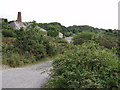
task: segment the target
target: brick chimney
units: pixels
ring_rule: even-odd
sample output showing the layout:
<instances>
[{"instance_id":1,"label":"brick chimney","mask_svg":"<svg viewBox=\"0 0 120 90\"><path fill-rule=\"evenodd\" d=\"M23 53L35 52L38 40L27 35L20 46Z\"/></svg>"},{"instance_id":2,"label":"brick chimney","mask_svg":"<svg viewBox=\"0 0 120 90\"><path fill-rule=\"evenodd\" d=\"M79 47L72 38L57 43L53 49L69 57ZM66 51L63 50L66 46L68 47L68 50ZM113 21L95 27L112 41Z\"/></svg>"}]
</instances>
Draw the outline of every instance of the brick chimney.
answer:
<instances>
[{"instance_id":1,"label":"brick chimney","mask_svg":"<svg viewBox=\"0 0 120 90\"><path fill-rule=\"evenodd\" d=\"M22 22L21 12L18 12L17 21L18 22Z\"/></svg>"}]
</instances>

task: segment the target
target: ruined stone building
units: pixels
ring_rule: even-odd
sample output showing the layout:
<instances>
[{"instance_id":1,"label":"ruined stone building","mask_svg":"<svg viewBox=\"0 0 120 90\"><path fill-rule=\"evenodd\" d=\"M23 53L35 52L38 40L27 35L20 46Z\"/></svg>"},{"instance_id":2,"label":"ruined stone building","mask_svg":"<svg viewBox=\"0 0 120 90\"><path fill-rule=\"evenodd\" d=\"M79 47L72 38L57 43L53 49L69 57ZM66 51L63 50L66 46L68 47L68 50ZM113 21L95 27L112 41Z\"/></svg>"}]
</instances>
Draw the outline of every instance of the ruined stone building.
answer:
<instances>
[{"instance_id":1,"label":"ruined stone building","mask_svg":"<svg viewBox=\"0 0 120 90\"><path fill-rule=\"evenodd\" d=\"M18 12L17 19L17 20L10 23L9 26L10 26L15 30L19 30L21 28L26 29L32 27L31 23L26 23L28 22L24 23L26 22L22 22L22 17L21 12ZM46 30L42 28L37 25L36 24L35 28L41 30L39 31L44 31L46 34L47 36L47 30ZM59 36L57 37L62 38L63 38L63 34L59 32Z\"/></svg>"}]
</instances>

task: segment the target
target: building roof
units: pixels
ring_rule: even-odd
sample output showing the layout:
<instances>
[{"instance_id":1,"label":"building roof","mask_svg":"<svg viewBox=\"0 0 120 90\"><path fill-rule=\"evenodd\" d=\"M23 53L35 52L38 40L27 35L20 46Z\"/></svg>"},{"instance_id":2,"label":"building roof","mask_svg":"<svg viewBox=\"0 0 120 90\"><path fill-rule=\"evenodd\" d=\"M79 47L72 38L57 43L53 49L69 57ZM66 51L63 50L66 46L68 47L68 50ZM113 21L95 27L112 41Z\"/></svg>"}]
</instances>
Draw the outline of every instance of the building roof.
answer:
<instances>
[{"instance_id":1,"label":"building roof","mask_svg":"<svg viewBox=\"0 0 120 90\"><path fill-rule=\"evenodd\" d=\"M25 29L30 28L32 28L31 24L29 24L21 22L12 22L8 25L11 26L13 29L18 30L22 27ZM42 28L37 25L36 24L35 28L45 32L48 32L46 30Z\"/></svg>"},{"instance_id":2,"label":"building roof","mask_svg":"<svg viewBox=\"0 0 120 90\"><path fill-rule=\"evenodd\" d=\"M39 29L41 31L48 32L46 30L37 25L33 28L35 29ZM32 28L33 27L30 22L27 26L27 28Z\"/></svg>"},{"instance_id":3,"label":"building roof","mask_svg":"<svg viewBox=\"0 0 120 90\"><path fill-rule=\"evenodd\" d=\"M48 32L44 29L42 28L39 30L43 31Z\"/></svg>"},{"instance_id":4,"label":"building roof","mask_svg":"<svg viewBox=\"0 0 120 90\"><path fill-rule=\"evenodd\" d=\"M10 26L14 29L17 30L21 28L22 26L25 30L26 28L26 26L21 22L12 22L8 25Z\"/></svg>"}]
</instances>

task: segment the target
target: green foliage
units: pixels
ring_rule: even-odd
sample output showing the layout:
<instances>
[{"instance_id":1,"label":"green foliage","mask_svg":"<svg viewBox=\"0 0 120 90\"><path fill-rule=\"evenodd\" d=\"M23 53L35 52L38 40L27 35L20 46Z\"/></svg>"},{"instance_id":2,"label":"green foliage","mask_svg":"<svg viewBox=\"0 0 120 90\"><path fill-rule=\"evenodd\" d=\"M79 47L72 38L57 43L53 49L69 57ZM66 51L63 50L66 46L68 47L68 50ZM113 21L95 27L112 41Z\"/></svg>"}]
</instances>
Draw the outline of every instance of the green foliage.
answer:
<instances>
[{"instance_id":1,"label":"green foliage","mask_svg":"<svg viewBox=\"0 0 120 90\"><path fill-rule=\"evenodd\" d=\"M89 40L91 40L95 38L95 36L98 36L94 33L90 32L82 32L77 34L76 34L73 39L73 43L76 44L80 44L80 45L85 42Z\"/></svg>"},{"instance_id":2,"label":"green foliage","mask_svg":"<svg viewBox=\"0 0 120 90\"><path fill-rule=\"evenodd\" d=\"M99 38L96 40L94 40L98 42L96 43L98 43L102 46L107 47L105 48L111 49L115 47L118 47L118 37L114 37L109 35L104 35L103 37Z\"/></svg>"},{"instance_id":3,"label":"green foliage","mask_svg":"<svg viewBox=\"0 0 120 90\"><path fill-rule=\"evenodd\" d=\"M39 26L43 28L48 31L48 30L52 30L61 31L62 30L61 25L62 24L55 22L51 22L53 23L39 23Z\"/></svg>"},{"instance_id":4,"label":"green foliage","mask_svg":"<svg viewBox=\"0 0 120 90\"><path fill-rule=\"evenodd\" d=\"M25 54L26 53L22 54L19 52L15 51L7 50L7 52L4 52L3 55L3 59L2 63L5 64L9 65L11 67L17 67L22 66L28 64L30 64L36 62L36 61L33 56L27 53ZM13 48L12 47L12 49L13 49ZM29 56L29 57L28 58L28 56Z\"/></svg>"},{"instance_id":5,"label":"green foliage","mask_svg":"<svg viewBox=\"0 0 120 90\"><path fill-rule=\"evenodd\" d=\"M97 44L93 42L85 42L87 43L83 43L82 45L71 51L65 55L54 61L53 66L53 72L51 75L52 78L51 79L47 84L47 87L52 88L110 88L114 87L116 88L120 88L120 78L118 77L120 73L119 67L118 67L120 64L118 60L118 57L112 51L100 46Z\"/></svg>"},{"instance_id":6,"label":"green foliage","mask_svg":"<svg viewBox=\"0 0 120 90\"><path fill-rule=\"evenodd\" d=\"M16 37L16 32L15 34L14 30L10 30L4 29L2 31L2 35L5 37Z\"/></svg>"},{"instance_id":7,"label":"green foliage","mask_svg":"<svg viewBox=\"0 0 120 90\"><path fill-rule=\"evenodd\" d=\"M24 53L20 51L22 50L20 50L16 47L15 47L14 43L16 39L14 38L7 38L3 37L3 41L2 52L2 63L5 64L10 65L12 67L16 67L24 65L30 63L32 58L34 57L28 53ZM25 63L26 60L30 61L27 63Z\"/></svg>"},{"instance_id":8,"label":"green foliage","mask_svg":"<svg viewBox=\"0 0 120 90\"><path fill-rule=\"evenodd\" d=\"M53 22L51 23L39 23L38 25L42 28L46 29L47 31L50 30L55 30L59 31L65 35L63 36L66 36L67 37L72 35L75 34L86 31L87 32L102 33L102 34L105 33L112 36L116 36L116 32L114 29L114 31L110 29L106 30L107 29L102 29L96 28L86 25L80 25L82 26L78 25L80 26L75 25L67 27L64 26L57 22Z\"/></svg>"},{"instance_id":9,"label":"green foliage","mask_svg":"<svg viewBox=\"0 0 120 90\"><path fill-rule=\"evenodd\" d=\"M32 30L25 30L21 28L21 29L17 31L17 30L14 31L16 35L16 36L17 37L13 38L8 37L8 38L3 37L3 58L4 56L3 60L4 62L2 63L6 64L11 65L9 66L15 67L28 64L38 61L39 61L44 58L46 57L53 56L59 54L63 54L65 51L66 50L72 46L68 44L65 40L58 38L54 38L49 36L45 36L43 32L39 30L36 29ZM20 59L15 59L18 58Z\"/></svg>"},{"instance_id":10,"label":"green foliage","mask_svg":"<svg viewBox=\"0 0 120 90\"><path fill-rule=\"evenodd\" d=\"M47 33L47 35L53 37L57 37L59 34L60 33L56 30L49 30Z\"/></svg>"},{"instance_id":11,"label":"green foliage","mask_svg":"<svg viewBox=\"0 0 120 90\"><path fill-rule=\"evenodd\" d=\"M19 30L12 30L7 24L9 23L4 21L3 24L3 31L2 29L3 37L3 48L2 52L3 56L3 64L7 64L11 66L12 67L17 67L28 64L34 63L42 60L42 59L60 54L64 54L64 55L54 61L53 66L53 71L51 75L51 77L52 77L47 86L53 88L110 88L114 87L116 88L120 88L120 78L119 76L120 72L119 67L120 69L120 62L118 62L118 56L114 53L116 53L120 55L119 51L120 49L119 45L120 41L118 37L120 33L116 31L110 30L112 29L106 30L102 29L94 28L90 26L72 26L66 27L57 22L49 23L36 23L36 21L31 22L31 25L26 30L22 28ZM73 39L74 46L72 43L68 43L68 42L61 38L54 38L58 36L59 32L63 33L66 37L76 34ZM45 33L39 30L36 26L40 26L42 28L46 29L48 32L48 36L45 36Z\"/></svg>"},{"instance_id":12,"label":"green foliage","mask_svg":"<svg viewBox=\"0 0 120 90\"><path fill-rule=\"evenodd\" d=\"M38 60L46 56L46 48L43 43L44 35L39 31L23 30L25 31L21 31L21 35L18 37L17 38L16 43L15 41L15 46L22 50L24 52L28 52L32 54L34 57L35 55L37 60Z\"/></svg>"},{"instance_id":13,"label":"green foliage","mask_svg":"<svg viewBox=\"0 0 120 90\"><path fill-rule=\"evenodd\" d=\"M84 32L82 31L91 32L97 32L95 33L100 32L104 32L104 30L96 28L86 25L84 25L80 26L75 25L67 27L68 31L76 34L77 33Z\"/></svg>"},{"instance_id":14,"label":"green foliage","mask_svg":"<svg viewBox=\"0 0 120 90\"><path fill-rule=\"evenodd\" d=\"M118 48L118 40L119 42L118 37L114 34L102 33L88 32L83 32L76 34L73 39L73 42L76 46L77 44L81 45L81 44L90 40L92 40L99 44L100 45L105 47L109 49L116 48Z\"/></svg>"},{"instance_id":15,"label":"green foliage","mask_svg":"<svg viewBox=\"0 0 120 90\"><path fill-rule=\"evenodd\" d=\"M7 24L9 24L7 20L8 19L4 19L0 21L2 21L2 29L12 30L11 29L13 28Z\"/></svg>"},{"instance_id":16,"label":"green foliage","mask_svg":"<svg viewBox=\"0 0 120 90\"><path fill-rule=\"evenodd\" d=\"M69 51L70 50L74 49L75 47L73 44L69 43L65 40L62 38L58 38L58 40L57 38L55 42L57 43L57 48L60 54L63 54Z\"/></svg>"},{"instance_id":17,"label":"green foliage","mask_svg":"<svg viewBox=\"0 0 120 90\"><path fill-rule=\"evenodd\" d=\"M65 35L67 37L69 37L73 35L73 33L71 32L66 32Z\"/></svg>"}]
</instances>

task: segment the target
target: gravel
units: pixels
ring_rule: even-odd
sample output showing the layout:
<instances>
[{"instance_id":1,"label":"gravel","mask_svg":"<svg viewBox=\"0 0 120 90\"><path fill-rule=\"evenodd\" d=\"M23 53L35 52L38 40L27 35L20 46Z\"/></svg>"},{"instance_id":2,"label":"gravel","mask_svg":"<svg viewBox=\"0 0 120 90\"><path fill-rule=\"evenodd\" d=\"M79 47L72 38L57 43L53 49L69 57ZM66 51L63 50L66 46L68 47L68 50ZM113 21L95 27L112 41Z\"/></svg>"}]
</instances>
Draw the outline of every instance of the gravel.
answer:
<instances>
[{"instance_id":1,"label":"gravel","mask_svg":"<svg viewBox=\"0 0 120 90\"><path fill-rule=\"evenodd\" d=\"M52 62L54 61L45 61L47 62L43 62L38 64L33 65L20 68L12 68L5 70L2 71L2 88L42 88L45 82L51 77L49 75L50 71L51 67L52 69Z\"/></svg>"},{"instance_id":2,"label":"gravel","mask_svg":"<svg viewBox=\"0 0 120 90\"><path fill-rule=\"evenodd\" d=\"M0 70L4 70L12 68L11 67L7 65L0 65Z\"/></svg>"}]
</instances>

